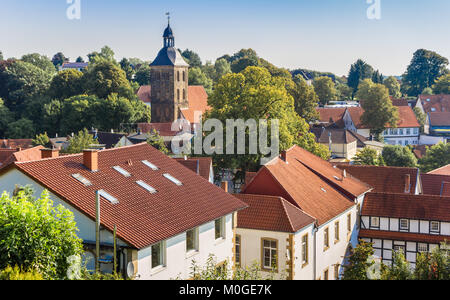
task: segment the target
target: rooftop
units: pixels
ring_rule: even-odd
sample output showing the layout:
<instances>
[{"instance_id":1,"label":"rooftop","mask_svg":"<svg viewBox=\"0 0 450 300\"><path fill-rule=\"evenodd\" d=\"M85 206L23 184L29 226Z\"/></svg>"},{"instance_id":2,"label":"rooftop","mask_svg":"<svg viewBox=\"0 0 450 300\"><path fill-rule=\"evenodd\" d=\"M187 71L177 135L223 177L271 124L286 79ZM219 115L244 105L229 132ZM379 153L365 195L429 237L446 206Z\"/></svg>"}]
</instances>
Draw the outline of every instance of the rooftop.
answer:
<instances>
[{"instance_id":1,"label":"rooftop","mask_svg":"<svg viewBox=\"0 0 450 300\"><path fill-rule=\"evenodd\" d=\"M433 195L450 197L450 175L428 174L421 174L421 178L423 189L423 194L428 195Z\"/></svg>"},{"instance_id":2,"label":"rooftop","mask_svg":"<svg viewBox=\"0 0 450 300\"><path fill-rule=\"evenodd\" d=\"M446 175L450 175L450 164L445 166L444 166L435 170L429 172L428 174L433 174Z\"/></svg>"}]
</instances>

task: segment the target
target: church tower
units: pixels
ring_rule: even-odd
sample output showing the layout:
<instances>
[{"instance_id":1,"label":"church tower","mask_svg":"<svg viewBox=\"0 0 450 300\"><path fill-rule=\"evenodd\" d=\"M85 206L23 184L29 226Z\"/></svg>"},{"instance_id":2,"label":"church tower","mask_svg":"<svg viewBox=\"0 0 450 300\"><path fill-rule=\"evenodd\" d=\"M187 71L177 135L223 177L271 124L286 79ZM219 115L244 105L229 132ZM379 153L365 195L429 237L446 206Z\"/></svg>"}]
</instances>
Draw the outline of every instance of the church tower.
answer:
<instances>
[{"instance_id":1,"label":"church tower","mask_svg":"<svg viewBox=\"0 0 450 300\"><path fill-rule=\"evenodd\" d=\"M152 123L171 123L178 119L180 114L180 109L186 109L189 107L188 96L188 76L189 66L185 61L180 53L175 47L175 39L170 24L170 16L168 25L163 34L163 47L159 52L155 60L150 65L151 103Z\"/></svg>"}]
</instances>

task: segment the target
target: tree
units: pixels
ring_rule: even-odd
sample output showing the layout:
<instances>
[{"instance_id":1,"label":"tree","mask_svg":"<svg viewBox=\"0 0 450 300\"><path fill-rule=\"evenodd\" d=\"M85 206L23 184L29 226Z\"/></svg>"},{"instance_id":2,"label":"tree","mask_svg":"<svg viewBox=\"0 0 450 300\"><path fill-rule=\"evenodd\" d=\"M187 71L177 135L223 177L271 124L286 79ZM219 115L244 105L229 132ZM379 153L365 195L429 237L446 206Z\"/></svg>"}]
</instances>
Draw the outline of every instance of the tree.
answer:
<instances>
[{"instance_id":1,"label":"tree","mask_svg":"<svg viewBox=\"0 0 450 300\"><path fill-rule=\"evenodd\" d=\"M419 107L414 107L413 111L414 111L416 118L421 126L420 131L422 134L424 131L424 126L426 122L426 116Z\"/></svg>"},{"instance_id":2,"label":"tree","mask_svg":"<svg viewBox=\"0 0 450 300\"><path fill-rule=\"evenodd\" d=\"M366 147L359 151L353 159L355 165L364 165L381 166L385 163L381 161L382 159L383 158L378 155L377 151L371 148Z\"/></svg>"},{"instance_id":3,"label":"tree","mask_svg":"<svg viewBox=\"0 0 450 300\"><path fill-rule=\"evenodd\" d=\"M202 85L205 89L209 95L212 91L213 83L212 79L207 76L200 68L196 67L189 69L189 84L192 85Z\"/></svg>"},{"instance_id":4,"label":"tree","mask_svg":"<svg viewBox=\"0 0 450 300\"><path fill-rule=\"evenodd\" d=\"M421 93L423 95L433 95L434 93L432 88L428 87L424 89Z\"/></svg>"},{"instance_id":5,"label":"tree","mask_svg":"<svg viewBox=\"0 0 450 300\"><path fill-rule=\"evenodd\" d=\"M357 247L351 250L350 258L348 258L349 264L345 268L344 274L342 280L369 280L368 274L369 268L371 268L375 263L369 259L374 256L374 251L371 243L368 243L362 240L361 239Z\"/></svg>"},{"instance_id":6,"label":"tree","mask_svg":"<svg viewBox=\"0 0 450 300\"><path fill-rule=\"evenodd\" d=\"M279 120L279 150L286 150L296 144L324 158L328 158L330 154L327 148L316 143L314 135L309 132L309 125L295 112L294 99L287 93L284 79L277 77L272 77L265 68L255 67L250 67L238 74L233 73L224 76L219 81L214 91L208 99L208 103L212 109L205 116L205 120L212 119L220 120L223 125L224 135L227 129L226 120L236 120L241 119L245 121L250 120ZM240 169L244 171L249 170L258 170L263 154L249 154L249 144L245 145L247 155L215 154L213 157L217 166L221 168ZM268 140L270 141L272 123L268 121ZM249 137L248 126L245 130L246 141ZM232 145L236 154L236 145ZM257 135L262 134L257 130Z\"/></svg>"},{"instance_id":7,"label":"tree","mask_svg":"<svg viewBox=\"0 0 450 300\"><path fill-rule=\"evenodd\" d=\"M226 60L222 58L223 59L220 59L216 60L214 67L215 71L215 77L213 78L216 82L225 75L231 73L231 64Z\"/></svg>"},{"instance_id":8,"label":"tree","mask_svg":"<svg viewBox=\"0 0 450 300\"><path fill-rule=\"evenodd\" d=\"M41 55L37 53L32 53L34 54L29 54L22 56L21 60L25 62L27 62L41 69L45 72L51 75L55 74L56 73L56 69L52 62L48 57Z\"/></svg>"},{"instance_id":9,"label":"tree","mask_svg":"<svg viewBox=\"0 0 450 300\"><path fill-rule=\"evenodd\" d=\"M333 101L336 100L336 96L337 92L335 88L335 85L331 78L326 76L316 78L313 82L313 84L315 92L323 105L326 105L329 101Z\"/></svg>"},{"instance_id":10,"label":"tree","mask_svg":"<svg viewBox=\"0 0 450 300\"><path fill-rule=\"evenodd\" d=\"M0 97L0 138L4 138L5 137L8 126L8 125L14 121L14 116L10 111L4 104L3 100Z\"/></svg>"},{"instance_id":11,"label":"tree","mask_svg":"<svg viewBox=\"0 0 450 300\"><path fill-rule=\"evenodd\" d=\"M257 57L243 57L235 61L231 64L231 69L233 73L239 73L246 69L247 67L254 66L259 66L259 61Z\"/></svg>"},{"instance_id":12,"label":"tree","mask_svg":"<svg viewBox=\"0 0 450 300\"><path fill-rule=\"evenodd\" d=\"M409 96L418 96L425 88L430 87L435 83L436 79L448 73L447 67L449 63L448 59L440 55L435 52L423 49L419 49L414 54L410 64L408 67L406 72L403 76L403 82L404 86L403 88Z\"/></svg>"},{"instance_id":13,"label":"tree","mask_svg":"<svg viewBox=\"0 0 450 300\"><path fill-rule=\"evenodd\" d=\"M450 164L450 143L443 144L445 143L441 142L427 149L426 155L419 162L420 168L422 172L429 172L447 165Z\"/></svg>"},{"instance_id":14,"label":"tree","mask_svg":"<svg viewBox=\"0 0 450 300\"><path fill-rule=\"evenodd\" d=\"M373 74L372 77L372 81L375 83L383 84L384 78L384 76L378 71L380 70L376 70Z\"/></svg>"},{"instance_id":15,"label":"tree","mask_svg":"<svg viewBox=\"0 0 450 300\"><path fill-rule=\"evenodd\" d=\"M151 133L148 134L147 143L151 146L155 148L165 154L168 155L170 152L167 148L162 137L159 135L155 129L153 129Z\"/></svg>"},{"instance_id":16,"label":"tree","mask_svg":"<svg viewBox=\"0 0 450 300\"><path fill-rule=\"evenodd\" d=\"M397 99L401 97L402 96L401 92L401 88L400 84L396 78L392 76L386 78L383 83L389 91L389 95L395 99Z\"/></svg>"},{"instance_id":17,"label":"tree","mask_svg":"<svg viewBox=\"0 0 450 300\"><path fill-rule=\"evenodd\" d=\"M385 129L387 124L389 124L396 128L398 120L398 111L390 99L388 90L383 84L375 84L370 80L365 80L360 85L357 95L358 99L360 99L361 105L364 110L361 120L362 124L363 124L370 128L372 133L376 135L377 139Z\"/></svg>"},{"instance_id":18,"label":"tree","mask_svg":"<svg viewBox=\"0 0 450 300\"><path fill-rule=\"evenodd\" d=\"M80 55L76 60L77 63L84 63L84 60Z\"/></svg>"},{"instance_id":19,"label":"tree","mask_svg":"<svg viewBox=\"0 0 450 300\"><path fill-rule=\"evenodd\" d=\"M109 95L113 93L117 93L120 95L124 95L125 91L131 91L131 86L128 80L127 80L125 72L121 68L115 64L109 61L102 60L89 67L87 71L84 75L83 79L86 91L90 94L98 96L100 98L105 98ZM131 93L134 94L132 90Z\"/></svg>"},{"instance_id":20,"label":"tree","mask_svg":"<svg viewBox=\"0 0 450 300\"><path fill-rule=\"evenodd\" d=\"M11 266L6 267L4 270L0 270L0 280L15 280L13 281L22 280L30 281L33 280L44 280L43 276L37 271L32 269L30 269L26 271L16 265L13 269Z\"/></svg>"},{"instance_id":21,"label":"tree","mask_svg":"<svg viewBox=\"0 0 450 300\"><path fill-rule=\"evenodd\" d=\"M188 49L185 49L181 54L185 59L192 69L193 68L199 68L202 66L202 62L200 56L196 53L195 52Z\"/></svg>"},{"instance_id":22,"label":"tree","mask_svg":"<svg viewBox=\"0 0 450 300\"><path fill-rule=\"evenodd\" d=\"M98 144L98 141L90 134L89 133L87 129L83 129L82 131L70 138L68 148L63 152L73 154L80 153L84 150L89 148L90 146L94 144Z\"/></svg>"},{"instance_id":23,"label":"tree","mask_svg":"<svg viewBox=\"0 0 450 300\"><path fill-rule=\"evenodd\" d=\"M150 85L150 67L147 65L142 65L136 72L135 81L141 86L146 85Z\"/></svg>"},{"instance_id":24,"label":"tree","mask_svg":"<svg viewBox=\"0 0 450 300\"><path fill-rule=\"evenodd\" d=\"M4 59L2 51L0 51L0 61L4 60Z\"/></svg>"},{"instance_id":25,"label":"tree","mask_svg":"<svg viewBox=\"0 0 450 300\"><path fill-rule=\"evenodd\" d=\"M319 102L319 99L313 87L308 85L301 75L296 75L293 80L287 81L286 88L289 93L294 99L295 110L300 117L304 119L308 123L313 122L319 119L319 114L316 108Z\"/></svg>"},{"instance_id":26,"label":"tree","mask_svg":"<svg viewBox=\"0 0 450 300\"><path fill-rule=\"evenodd\" d=\"M124 58L119 63L121 68L125 73L126 74L126 78L130 81L131 81L135 72L128 59Z\"/></svg>"},{"instance_id":27,"label":"tree","mask_svg":"<svg viewBox=\"0 0 450 300\"><path fill-rule=\"evenodd\" d=\"M61 205L54 206L48 192L44 191L38 200L33 198L33 192L28 188L18 189L12 197L5 192L0 198L0 269L4 269L10 265L16 265L24 269L33 269L39 272L46 279L66 279L69 266L68 258L72 256L80 256L82 252L82 241L76 235L77 229L73 213Z\"/></svg>"},{"instance_id":28,"label":"tree","mask_svg":"<svg viewBox=\"0 0 450 300\"><path fill-rule=\"evenodd\" d=\"M384 160L387 166L396 167L409 167L413 168L417 167L417 159L409 147L405 147L398 145L392 146L394 145L389 145L384 148L382 154Z\"/></svg>"},{"instance_id":29,"label":"tree","mask_svg":"<svg viewBox=\"0 0 450 300\"><path fill-rule=\"evenodd\" d=\"M103 117L107 112L99 110L101 100L97 96L80 95L63 100L61 110L60 129L61 133L67 135L81 130L84 128L98 128L100 118L104 119Z\"/></svg>"},{"instance_id":30,"label":"tree","mask_svg":"<svg viewBox=\"0 0 450 300\"><path fill-rule=\"evenodd\" d=\"M32 142L33 146L38 146L40 145L46 147L50 147L51 145L50 140L47 134L47 132L46 132L43 134L36 135L35 140L34 138Z\"/></svg>"},{"instance_id":31,"label":"tree","mask_svg":"<svg viewBox=\"0 0 450 300\"><path fill-rule=\"evenodd\" d=\"M99 52L93 52L87 55L90 63L109 62L115 64L117 64L114 57L115 54L113 50L108 46L104 46L101 50L99 54Z\"/></svg>"},{"instance_id":32,"label":"tree","mask_svg":"<svg viewBox=\"0 0 450 300\"><path fill-rule=\"evenodd\" d=\"M336 86L336 94L337 98L341 101L346 101L351 99L352 97L352 92L353 92L352 88L347 85L348 84L338 83L337 81Z\"/></svg>"},{"instance_id":33,"label":"tree","mask_svg":"<svg viewBox=\"0 0 450 300\"><path fill-rule=\"evenodd\" d=\"M352 97L354 97L356 93L361 82L365 80L366 79L371 79L374 72L373 68L368 64L359 58L354 64L352 64L349 72L348 79L348 86L352 88L353 88L353 92Z\"/></svg>"},{"instance_id":34,"label":"tree","mask_svg":"<svg viewBox=\"0 0 450 300\"><path fill-rule=\"evenodd\" d=\"M65 62L69 61L69 58L66 58L62 52L58 52L53 56L52 60L51 60L54 66L56 67L60 66Z\"/></svg>"},{"instance_id":35,"label":"tree","mask_svg":"<svg viewBox=\"0 0 450 300\"><path fill-rule=\"evenodd\" d=\"M52 79L49 90L49 95L54 98L62 100L74 96L82 94L84 92L83 85L83 73L77 70L73 69L68 69L60 72Z\"/></svg>"},{"instance_id":36,"label":"tree","mask_svg":"<svg viewBox=\"0 0 450 300\"><path fill-rule=\"evenodd\" d=\"M450 280L450 257L445 249L448 249L447 244L443 243L440 248L438 247L434 248L431 253L420 253L417 258L416 262L416 266L414 272L414 278L417 280Z\"/></svg>"},{"instance_id":37,"label":"tree","mask_svg":"<svg viewBox=\"0 0 450 300\"><path fill-rule=\"evenodd\" d=\"M446 74L438 78L433 86L433 90L434 94L450 94L450 74Z\"/></svg>"},{"instance_id":38,"label":"tree","mask_svg":"<svg viewBox=\"0 0 450 300\"><path fill-rule=\"evenodd\" d=\"M18 120L9 124L7 128L7 134L8 138L15 139L28 139L34 136L35 132L34 128L33 123L30 119L22 118Z\"/></svg>"}]
</instances>

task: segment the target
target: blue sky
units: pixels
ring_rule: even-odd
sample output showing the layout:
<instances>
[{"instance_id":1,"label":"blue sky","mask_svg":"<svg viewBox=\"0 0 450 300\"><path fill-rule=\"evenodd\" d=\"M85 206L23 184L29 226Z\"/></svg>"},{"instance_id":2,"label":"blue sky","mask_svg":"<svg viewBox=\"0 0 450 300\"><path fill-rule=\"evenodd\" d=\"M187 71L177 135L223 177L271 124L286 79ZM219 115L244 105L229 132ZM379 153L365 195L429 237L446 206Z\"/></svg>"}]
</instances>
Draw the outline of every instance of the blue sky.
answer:
<instances>
[{"instance_id":1,"label":"blue sky","mask_svg":"<svg viewBox=\"0 0 450 300\"><path fill-rule=\"evenodd\" d=\"M351 63L362 58L386 75L399 75L404 72L412 57L413 52L420 48L431 49L450 59L450 0L381 0L381 20L368 20L366 12L369 6L365 0L232 0L225 1L205 0L173 1L141 0L81 0L81 20L69 20L66 15L67 0L2 0L0 6L1 11L0 26L0 49L6 57L19 57L24 54L36 52L50 56L61 51L72 60L108 45L116 52L116 60L125 57L136 57L147 60L153 59L162 45L162 33L166 25L165 12L170 11L172 15L171 23L176 39L176 46L182 49L188 48L198 52L203 60L212 60L225 54L231 54L242 48L253 48L262 57L279 66L292 69L301 68L333 72L339 75L347 75Z\"/></svg>"}]
</instances>

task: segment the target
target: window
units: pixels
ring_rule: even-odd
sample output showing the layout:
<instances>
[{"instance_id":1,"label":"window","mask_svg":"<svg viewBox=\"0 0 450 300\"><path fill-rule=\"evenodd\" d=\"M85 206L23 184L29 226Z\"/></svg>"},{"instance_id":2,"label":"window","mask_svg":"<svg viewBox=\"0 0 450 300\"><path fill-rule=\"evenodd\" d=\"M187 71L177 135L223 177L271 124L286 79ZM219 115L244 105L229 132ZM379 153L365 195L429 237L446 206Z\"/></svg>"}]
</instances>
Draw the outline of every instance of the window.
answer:
<instances>
[{"instance_id":1,"label":"window","mask_svg":"<svg viewBox=\"0 0 450 300\"><path fill-rule=\"evenodd\" d=\"M158 170L159 170L159 168L153 164L147 161L148 160L143 160L145 161L142 161L142 163L150 168L155 171Z\"/></svg>"},{"instance_id":2,"label":"window","mask_svg":"<svg viewBox=\"0 0 450 300\"><path fill-rule=\"evenodd\" d=\"M395 252L405 254L405 246L400 245L396 245L395 247L394 245L394 250Z\"/></svg>"},{"instance_id":3,"label":"window","mask_svg":"<svg viewBox=\"0 0 450 300\"><path fill-rule=\"evenodd\" d=\"M137 184L152 194L158 193L157 192L157 190L144 182L140 180L141 181L137 181L136 184Z\"/></svg>"},{"instance_id":4,"label":"window","mask_svg":"<svg viewBox=\"0 0 450 300\"><path fill-rule=\"evenodd\" d=\"M152 254L152 260L151 258L152 266L151 264L152 269L162 266L164 266L165 262L164 263L165 255L165 242L160 242L160 243L153 245L151 250Z\"/></svg>"},{"instance_id":5,"label":"window","mask_svg":"<svg viewBox=\"0 0 450 300\"><path fill-rule=\"evenodd\" d=\"M163 174L163 176L175 184L179 186L182 186L183 185L181 181L180 181L174 177L167 173L165 174Z\"/></svg>"},{"instance_id":6,"label":"window","mask_svg":"<svg viewBox=\"0 0 450 300\"><path fill-rule=\"evenodd\" d=\"M199 250L198 243L199 232L198 228L194 229L193 229L186 232L186 252L190 252L197 251Z\"/></svg>"},{"instance_id":7,"label":"window","mask_svg":"<svg viewBox=\"0 0 450 300\"><path fill-rule=\"evenodd\" d=\"M371 217L370 219L370 223L371 227L379 228L380 227L379 218L380 217Z\"/></svg>"},{"instance_id":8,"label":"window","mask_svg":"<svg viewBox=\"0 0 450 300\"><path fill-rule=\"evenodd\" d=\"M183 81L186 81L186 77L185 74L186 74L184 70L182 74L183 78Z\"/></svg>"},{"instance_id":9,"label":"window","mask_svg":"<svg viewBox=\"0 0 450 300\"><path fill-rule=\"evenodd\" d=\"M329 280L329 271L327 268L324 272L323 276L323 280Z\"/></svg>"},{"instance_id":10,"label":"window","mask_svg":"<svg viewBox=\"0 0 450 300\"><path fill-rule=\"evenodd\" d=\"M418 252L420 253L424 252L428 252L428 245L426 244L419 243L418 246Z\"/></svg>"},{"instance_id":11,"label":"window","mask_svg":"<svg viewBox=\"0 0 450 300\"><path fill-rule=\"evenodd\" d=\"M399 135L403 135L403 129L399 129Z\"/></svg>"},{"instance_id":12,"label":"window","mask_svg":"<svg viewBox=\"0 0 450 300\"><path fill-rule=\"evenodd\" d=\"M119 203L118 199L114 197L105 191L103 190L99 190L98 192L99 196L103 197L104 198L113 204L117 204Z\"/></svg>"},{"instance_id":13,"label":"window","mask_svg":"<svg viewBox=\"0 0 450 300\"><path fill-rule=\"evenodd\" d=\"M324 251L326 251L329 247L329 228L325 228L324 233Z\"/></svg>"},{"instance_id":14,"label":"window","mask_svg":"<svg viewBox=\"0 0 450 300\"><path fill-rule=\"evenodd\" d=\"M309 261L308 246L308 234L307 234L302 237L302 262L303 266L307 265Z\"/></svg>"},{"instance_id":15,"label":"window","mask_svg":"<svg viewBox=\"0 0 450 300\"><path fill-rule=\"evenodd\" d=\"M112 168L121 174L126 177L130 177L132 175L129 172L119 166L115 166Z\"/></svg>"},{"instance_id":16,"label":"window","mask_svg":"<svg viewBox=\"0 0 450 300\"><path fill-rule=\"evenodd\" d=\"M177 89L177 99L179 102L180 98L180 91L181 90Z\"/></svg>"},{"instance_id":17,"label":"window","mask_svg":"<svg viewBox=\"0 0 450 300\"><path fill-rule=\"evenodd\" d=\"M72 177L79 181L80 182L85 186L88 187L88 186L92 186L92 183L87 179L80 174L72 174Z\"/></svg>"},{"instance_id":18,"label":"window","mask_svg":"<svg viewBox=\"0 0 450 300\"><path fill-rule=\"evenodd\" d=\"M400 222L400 230L409 230L409 220L405 219L401 219Z\"/></svg>"},{"instance_id":19,"label":"window","mask_svg":"<svg viewBox=\"0 0 450 300\"><path fill-rule=\"evenodd\" d=\"M270 270L277 269L277 242L276 240L266 239L262 239L263 253L263 259L262 263L263 269Z\"/></svg>"},{"instance_id":20,"label":"window","mask_svg":"<svg viewBox=\"0 0 450 300\"><path fill-rule=\"evenodd\" d=\"M235 244L235 262L237 266L240 266L241 264L241 237L240 235L236 235Z\"/></svg>"},{"instance_id":21,"label":"window","mask_svg":"<svg viewBox=\"0 0 450 300\"><path fill-rule=\"evenodd\" d=\"M177 75L177 81L180 81L180 73L178 70Z\"/></svg>"},{"instance_id":22,"label":"window","mask_svg":"<svg viewBox=\"0 0 450 300\"><path fill-rule=\"evenodd\" d=\"M419 134L419 129L417 128L414 129L414 133L415 135Z\"/></svg>"},{"instance_id":23,"label":"window","mask_svg":"<svg viewBox=\"0 0 450 300\"><path fill-rule=\"evenodd\" d=\"M183 89L183 100L186 100L186 91L187 90Z\"/></svg>"},{"instance_id":24,"label":"window","mask_svg":"<svg viewBox=\"0 0 450 300\"><path fill-rule=\"evenodd\" d=\"M349 234L352 230L351 215L351 214L348 214L347 217L347 230Z\"/></svg>"},{"instance_id":25,"label":"window","mask_svg":"<svg viewBox=\"0 0 450 300\"><path fill-rule=\"evenodd\" d=\"M411 134L411 130L409 129L410 128L406 129L406 134L409 135Z\"/></svg>"},{"instance_id":26,"label":"window","mask_svg":"<svg viewBox=\"0 0 450 300\"><path fill-rule=\"evenodd\" d=\"M440 223L436 221L432 221L430 225L430 231L433 232L439 232L440 230Z\"/></svg>"},{"instance_id":27,"label":"window","mask_svg":"<svg viewBox=\"0 0 450 300\"><path fill-rule=\"evenodd\" d=\"M225 219L223 216L222 218L215 220L215 238L216 240L220 239L224 239L225 237Z\"/></svg>"},{"instance_id":28,"label":"window","mask_svg":"<svg viewBox=\"0 0 450 300\"><path fill-rule=\"evenodd\" d=\"M335 264L337 265L334 265L334 278L335 280L339 280L339 269L340 265L339 264Z\"/></svg>"},{"instance_id":29,"label":"window","mask_svg":"<svg viewBox=\"0 0 450 300\"><path fill-rule=\"evenodd\" d=\"M339 241L340 239L340 233L339 229L340 223L339 221L337 222L335 222L335 243Z\"/></svg>"}]
</instances>

